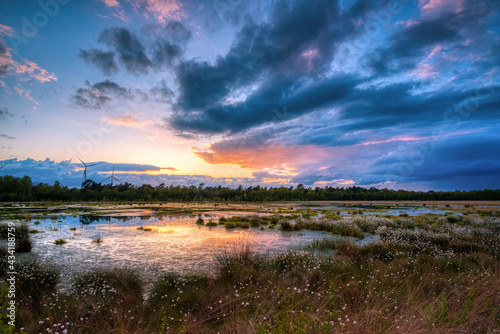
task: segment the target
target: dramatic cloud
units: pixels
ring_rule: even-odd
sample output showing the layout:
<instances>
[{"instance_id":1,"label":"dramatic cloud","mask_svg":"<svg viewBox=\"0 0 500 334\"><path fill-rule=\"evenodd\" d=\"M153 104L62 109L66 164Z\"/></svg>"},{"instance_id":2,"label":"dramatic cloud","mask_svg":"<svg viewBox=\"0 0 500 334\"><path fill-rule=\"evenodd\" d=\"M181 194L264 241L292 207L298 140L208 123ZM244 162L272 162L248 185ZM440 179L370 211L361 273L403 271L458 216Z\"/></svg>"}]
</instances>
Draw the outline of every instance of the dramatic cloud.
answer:
<instances>
[{"instance_id":1,"label":"dramatic cloud","mask_svg":"<svg viewBox=\"0 0 500 334\"><path fill-rule=\"evenodd\" d=\"M500 139L497 133L486 132L473 135L462 136L452 139L437 141L425 141L412 148L403 147L388 156L384 156L371 166L370 171L361 184L374 183L382 181L411 182L415 183L428 182L441 189L455 190L460 183L460 189L478 189L483 188L498 189L500 185L500 179L498 173L500 166L500 154L496 148L496 144Z\"/></svg>"},{"instance_id":2,"label":"dramatic cloud","mask_svg":"<svg viewBox=\"0 0 500 334\"><path fill-rule=\"evenodd\" d=\"M131 91L110 80L105 80L105 81L92 84L88 81L85 82L86 87L78 88L73 98L74 103L84 108L100 110L115 98L128 100L133 98L134 96Z\"/></svg>"},{"instance_id":3,"label":"dramatic cloud","mask_svg":"<svg viewBox=\"0 0 500 334\"><path fill-rule=\"evenodd\" d=\"M115 52L105 52L95 49L88 50L90 51L80 50L79 57L83 59L87 64L93 65L100 69L104 74L109 76L118 72L118 66L115 60Z\"/></svg>"},{"instance_id":4,"label":"dramatic cloud","mask_svg":"<svg viewBox=\"0 0 500 334\"><path fill-rule=\"evenodd\" d=\"M389 40L391 41L390 46L378 48L367 58L370 67L378 74L385 74L414 68L420 59L428 50L445 43L451 43L456 44L469 38L474 38L489 24L488 18L492 16L500 6L498 2L464 0L465 1L430 0L432 1L421 1L420 5L424 11L436 13L429 19L425 17L420 20L407 25L401 30L394 33Z\"/></svg>"},{"instance_id":5,"label":"dramatic cloud","mask_svg":"<svg viewBox=\"0 0 500 334\"><path fill-rule=\"evenodd\" d=\"M146 50L143 44L139 41L137 37L124 28L108 28L102 32L99 41L104 43L111 47L115 48L119 56L119 60L123 64L127 71L133 74L146 74L153 64L146 54Z\"/></svg>"},{"instance_id":6,"label":"dramatic cloud","mask_svg":"<svg viewBox=\"0 0 500 334\"><path fill-rule=\"evenodd\" d=\"M271 12L268 23L257 24L249 18L236 36L228 53L223 57L218 57L214 63L194 59L183 61L176 69L176 79L179 86L179 97L176 105L177 113L169 120L171 125L178 130L206 133L230 132L238 131L273 120L271 111L275 108L287 107L291 117L312 111L317 108L328 106L349 94L349 90L357 83L356 76L342 75L324 76L336 54L337 46L348 38L355 36L358 30L353 22L364 13L357 7L347 12L342 12L336 2L322 1L312 3L307 1L278 1ZM306 27L302 22L310 22Z\"/></svg>"},{"instance_id":7,"label":"dramatic cloud","mask_svg":"<svg viewBox=\"0 0 500 334\"><path fill-rule=\"evenodd\" d=\"M120 181L137 183L252 185L361 186L445 190L499 187L498 141L500 94L500 2L488 0L418 0L414 1L364 0L260 0L256 1L96 0L92 12L95 23L75 9L88 10L88 6L77 3L65 8L75 27L71 35L59 28L51 37L41 28L32 43L11 44L16 32L8 26L0 25L0 91L5 101L1 106L26 114L26 99L40 105L37 120L44 129L61 129L52 133L82 150L87 142L78 125L64 120L66 101L58 95L74 86L71 102L86 109L107 111L88 118L88 122L103 121L121 128L93 153L97 156L109 148L118 155L124 145L130 145L130 156L159 158L174 156L182 167L116 167ZM69 164L64 172L53 172L64 167L52 161L16 161L14 166L24 166L23 173L32 168L37 180L67 179L69 184L79 186L82 166ZM1 131L4 141L27 149L12 156L24 158L32 154L26 141L38 140L39 133L27 134L20 119L12 119L7 109L0 109L0 120L13 128ZM87 45L77 45L78 59L70 59L52 47L38 49L41 41L63 41L60 45L68 54L74 54L74 41L63 40L69 35L76 41L97 41ZM88 171L97 182L105 178L113 166L107 163ZM222 179L193 174L197 171L226 176ZM64 70L57 76L48 70ZM113 15L123 20L118 27ZM10 142L9 136L20 137ZM96 72L88 74L89 66Z\"/></svg>"},{"instance_id":8,"label":"dramatic cloud","mask_svg":"<svg viewBox=\"0 0 500 334\"><path fill-rule=\"evenodd\" d=\"M159 71L165 68L169 68L176 64L179 59L183 56L186 43L191 39L191 31L184 26L181 22L175 21L170 21L163 25L149 25L144 28L140 37L132 33L128 29L119 27L104 29L98 41L105 44L113 50L111 51L103 51L98 49L80 50L79 57L83 59L87 64L95 66L99 69L106 75L111 75L117 73L119 68L114 56L117 54L120 64L124 67L126 71L136 76L147 74L151 71ZM141 42L141 38L145 40L150 40L152 41Z\"/></svg>"}]
</instances>

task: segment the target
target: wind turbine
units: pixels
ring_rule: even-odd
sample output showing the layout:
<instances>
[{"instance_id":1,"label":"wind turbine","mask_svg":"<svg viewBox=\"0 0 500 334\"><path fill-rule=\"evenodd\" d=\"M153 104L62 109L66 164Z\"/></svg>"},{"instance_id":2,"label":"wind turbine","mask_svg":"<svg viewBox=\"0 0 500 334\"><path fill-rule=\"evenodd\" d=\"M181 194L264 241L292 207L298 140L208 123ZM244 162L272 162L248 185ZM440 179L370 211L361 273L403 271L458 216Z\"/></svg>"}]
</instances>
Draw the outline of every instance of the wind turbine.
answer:
<instances>
[{"instance_id":1,"label":"wind turbine","mask_svg":"<svg viewBox=\"0 0 500 334\"><path fill-rule=\"evenodd\" d=\"M92 164L87 165L84 161L77 156L76 156L81 162L85 167L84 170L83 177L83 181L81 182L85 182L86 181L87 173L87 168L93 166L103 163L101 162L100 162Z\"/></svg>"},{"instance_id":2,"label":"wind turbine","mask_svg":"<svg viewBox=\"0 0 500 334\"><path fill-rule=\"evenodd\" d=\"M113 185L113 181L115 180L119 182L121 182L115 177L114 176L114 167L113 165L112 175L109 177L105 178L105 180L110 179L111 183L111 188Z\"/></svg>"},{"instance_id":3,"label":"wind turbine","mask_svg":"<svg viewBox=\"0 0 500 334\"><path fill-rule=\"evenodd\" d=\"M7 164L8 166L8 163L5 163L4 165L0 167L0 169L4 168Z\"/></svg>"}]
</instances>

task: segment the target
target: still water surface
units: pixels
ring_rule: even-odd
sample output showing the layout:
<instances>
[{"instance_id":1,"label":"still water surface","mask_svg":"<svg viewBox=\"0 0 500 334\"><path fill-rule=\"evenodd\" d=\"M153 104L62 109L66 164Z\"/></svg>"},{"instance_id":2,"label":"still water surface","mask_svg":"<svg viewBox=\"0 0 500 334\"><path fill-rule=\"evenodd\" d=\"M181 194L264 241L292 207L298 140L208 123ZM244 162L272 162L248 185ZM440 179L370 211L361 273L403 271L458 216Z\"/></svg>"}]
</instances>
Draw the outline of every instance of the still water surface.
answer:
<instances>
[{"instance_id":1,"label":"still water surface","mask_svg":"<svg viewBox=\"0 0 500 334\"><path fill-rule=\"evenodd\" d=\"M341 238L321 231L301 231L285 232L275 229L253 227L248 229L226 229L223 225L211 227L195 225L195 216L129 217L64 216L57 219L39 219L40 223L36 226L32 220L29 227L41 231L30 235L33 242L33 252L45 261L54 263L62 269L63 278L96 267L126 267L137 269L146 277L154 277L160 270L185 274L213 271L217 255L226 252L231 252L246 244L250 244L253 251L262 254L273 254L297 248L309 242L326 237L333 238ZM68 242L61 246L53 244L56 239L63 239ZM369 237L355 242L362 243L369 242L373 237ZM99 244L92 241L99 236L103 241ZM138 230L139 226L152 231ZM202 215L206 222L210 219ZM76 227L76 232L70 229ZM352 238L345 239L357 240Z\"/></svg>"}]
</instances>

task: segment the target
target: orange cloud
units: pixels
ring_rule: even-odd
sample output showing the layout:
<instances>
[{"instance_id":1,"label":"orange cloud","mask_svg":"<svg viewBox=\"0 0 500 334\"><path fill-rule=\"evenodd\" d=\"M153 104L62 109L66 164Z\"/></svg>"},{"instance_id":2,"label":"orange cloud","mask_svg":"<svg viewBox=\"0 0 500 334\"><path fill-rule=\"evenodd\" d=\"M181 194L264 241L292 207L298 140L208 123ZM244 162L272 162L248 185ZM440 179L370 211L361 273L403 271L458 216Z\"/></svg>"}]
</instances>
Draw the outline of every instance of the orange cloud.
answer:
<instances>
[{"instance_id":1,"label":"orange cloud","mask_svg":"<svg viewBox=\"0 0 500 334\"><path fill-rule=\"evenodd\" d=\"M175 172L180 171L176 168L172 167L166 167L156 170L136 171L114 171L114 174L124 174L145 175L153 175L170 174L171 172ZM100 172L100 174L109 174L113 173L109 171L107 172Z\"/></svg>"},{"instance_id":2,"label":"orange cloud","mask_svg":"<svg viewBox=\"0 0 500 334\"><path fill-rule=\"evenodd\" d=\"M208 149L203 150L195 148L195 154L206 162L212 164L230 164L239 165L243 168L258 170L262 170L268 168L273 168L286 169L289 165L292 172L296 166L315 163L332 156L330 152L326 149L317 147L313 145L289 146L283 146L273 145L258 147L236 147L220 145L217 143L209 145Z\"/></svg>"},{"instance_id":3,"label":"orange cloud","mask_svg":"<svg viewBox=\"0 0 500 334\"><path fill-rule=\"evenodd\" d=\"M313 185L318 187L337 186L350 186L355 184L357 183L353 180L339 179L335 180L329 181L318 181L313 184Z\"/></svg>"},{"instance_id":4,"label":"orange cloud","mask_svg":"<svg viewBox=\"0 0 500 334\"><path fill-rule=\"evenodd\" d=\"M132 127L142 129L152 124L152 121L138 121L136 115L130 115L128 116L121 117L115 118L105 118L106 121L115 126L121 126Z\"/></svg>"}]
</instances>

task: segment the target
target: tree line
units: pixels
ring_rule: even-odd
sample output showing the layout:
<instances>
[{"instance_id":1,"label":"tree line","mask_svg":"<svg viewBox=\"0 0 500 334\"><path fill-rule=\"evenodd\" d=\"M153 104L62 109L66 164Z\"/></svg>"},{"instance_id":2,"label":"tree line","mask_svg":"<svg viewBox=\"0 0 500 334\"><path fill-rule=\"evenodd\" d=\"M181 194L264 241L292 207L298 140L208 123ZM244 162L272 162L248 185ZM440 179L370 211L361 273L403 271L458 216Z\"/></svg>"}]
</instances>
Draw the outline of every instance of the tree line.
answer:
<instances>
[{"instance_id":1,"label":"tree line","mask_svg":"<svg viewBox=\"0 0 500 334\"><path fill-rule=\"evenodd\" d=\"M44 183L34 184L29 176L25 176L21 178L10 176L0 176L0 201L5 202L32 201L66 201L70 202L91 201L325 201L347 201L364 200L368 201L405 200L500 200L500 190L446 191L416 191L366 188L355 186L346 188L338 187L311 188L300 184L295 187L262 187L258 185L245 188L241 186L234 188L219 186L205 186L204 184L188 186L170 185L161 184L157 186L145 184L138 186L128 183L122 183L118 185L103 184L88 180L84 182L80 188L72 188L62 185L57 181L52 185Z\"/></svg>"}]
</instances>

